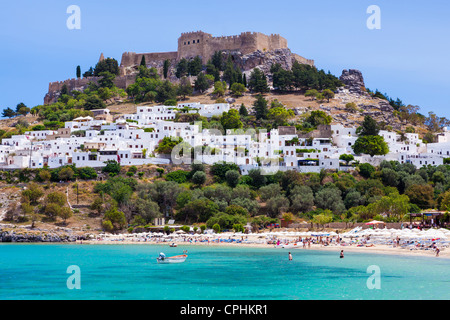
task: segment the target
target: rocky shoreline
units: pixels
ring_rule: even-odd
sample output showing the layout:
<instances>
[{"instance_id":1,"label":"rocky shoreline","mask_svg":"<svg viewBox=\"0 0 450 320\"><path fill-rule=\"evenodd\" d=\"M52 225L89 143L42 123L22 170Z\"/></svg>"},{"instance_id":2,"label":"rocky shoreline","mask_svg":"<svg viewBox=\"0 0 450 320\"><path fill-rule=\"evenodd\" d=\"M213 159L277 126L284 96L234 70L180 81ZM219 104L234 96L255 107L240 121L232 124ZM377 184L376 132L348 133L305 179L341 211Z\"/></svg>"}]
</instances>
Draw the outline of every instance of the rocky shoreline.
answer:
<instances>
[{"instance_id":1,"label":"rocky shoreline","mask_svg":"<svg viewBox=\"0 0 450 320\"><path fill-rule=\"evenodd\" d=\"M32 243L49 242L53 243L64 242L74 242L78 240L86 240L89 238L85 235L75 234L70 230L61 230L31 229L31 227L19 227L7 225L0 225L0 242L19 243Z\"/></svg>"}]
</instances>

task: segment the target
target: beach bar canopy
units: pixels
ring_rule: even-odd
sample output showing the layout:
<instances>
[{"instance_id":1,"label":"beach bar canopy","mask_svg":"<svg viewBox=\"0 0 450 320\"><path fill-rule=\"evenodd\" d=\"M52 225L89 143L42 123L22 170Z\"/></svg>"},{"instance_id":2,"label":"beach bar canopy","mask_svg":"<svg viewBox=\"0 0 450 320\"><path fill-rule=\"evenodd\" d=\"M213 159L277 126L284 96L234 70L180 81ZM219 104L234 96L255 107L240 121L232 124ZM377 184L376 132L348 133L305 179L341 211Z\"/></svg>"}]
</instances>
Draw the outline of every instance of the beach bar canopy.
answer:
<instances>
[{"instance_id":1,"label":"beach bar canopy","mask_svg":"<svg viewBox=\"0 0 450 320\"><path fill-rule=\"evenodd\" d=\"M422 221L426 220L425 219L425 217L430 217L435 218L443 216L446 212L442 211L428 211L430 212L414 213L408 213L408 214L410 217L410 223L412 223L412 218L415 217L422 217Z\"/></svg>"}]
</instances>

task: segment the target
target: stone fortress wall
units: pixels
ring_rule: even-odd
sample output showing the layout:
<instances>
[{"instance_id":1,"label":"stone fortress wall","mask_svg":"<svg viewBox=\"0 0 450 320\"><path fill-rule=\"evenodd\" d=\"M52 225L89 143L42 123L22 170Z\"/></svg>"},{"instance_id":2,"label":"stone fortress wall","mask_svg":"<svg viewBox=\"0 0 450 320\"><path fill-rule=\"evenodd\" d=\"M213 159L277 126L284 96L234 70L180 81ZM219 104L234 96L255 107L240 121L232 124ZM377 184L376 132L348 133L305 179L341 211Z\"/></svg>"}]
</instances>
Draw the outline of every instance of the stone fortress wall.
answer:
<instances>
[{"instance_id":1,"label":"stone fortress wall","mask_svg":"<svg viewBox=\"0 0 450 320\"><path fill-rule=\"evenodd\" d=\"M230 51L235 50L239 51L244 55L254 52L258 50L263 51L272 51L276 49L287 48L287 40L279 35L277 34L266 35L258 32L244 32L239 35L230 36L214 37L210 34L200 31L194 32L182 33L178 41L178 60L182 58L192 58L198 55L202 57L205 62L217 51Z\"/></svg>"},{"instance_id":2,"label":"stone fortress wall","mask_svg":"<svg viewBox=\"0 0 450 320\"><path fill-rule=\"evenodd\" d=\"M92 77L78 78L69 79L62 81L58 81L49 83L49 89L47 93L44 98L44 104L50 104L57 101L59 94L65 84L69 92L74 90L83 91L88 86L89 82L94 82L92 83L98 84L98 80L102 77L90 76ZM129 85L135 82L135 75L120 75L115 78L114 83L118 88L126 89Z\"/></svg>"},{"instance_id":3,"label":"stone fortress wall","mask_svg":"<svg viewBox=\"0 0 450 320\"><path fill-rule=\"evenodd\" d=\"M215 37L208 33L201 31L192 32L182 33L178 40L178 50L173 52L145 53L123 52L119 68L120 72L114 81L117 87L124 89L135 81L135 73L142 60L142 56L145 56L145 60L148 67L155 67L161 72L163 64L165 60L170 60L172 68L182 58L190 59L200 55L204 64L209 60L216 51L233 51L238 52L242 55L247 55L257 51L266 52L270 52L279 49L286 49L290 52L286 39L277 34L266 35L259 32L243 32L239 35ZM55 101L64 84L68 87L69 91L76 90L82 90L87 86L90 81L97 83L100 77L87 77L84 78L53 82L49 84L49 90L44 99L44 103L47 104ZM305 64L314 65L314 60L307 59L296 54L292 53L293 58L299 62ZM100 60L104 59L102 53Z\"/></svg>"}]
</instances>

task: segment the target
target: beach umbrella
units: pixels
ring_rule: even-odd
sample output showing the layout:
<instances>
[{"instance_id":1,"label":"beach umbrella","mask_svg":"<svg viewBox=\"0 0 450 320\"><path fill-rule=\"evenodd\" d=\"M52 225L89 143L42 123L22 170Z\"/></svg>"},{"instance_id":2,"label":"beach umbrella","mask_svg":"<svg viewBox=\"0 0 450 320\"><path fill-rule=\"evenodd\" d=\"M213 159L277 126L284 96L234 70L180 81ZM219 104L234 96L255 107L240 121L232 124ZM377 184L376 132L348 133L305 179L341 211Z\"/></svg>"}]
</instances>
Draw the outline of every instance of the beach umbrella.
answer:
<instances>
[{"instance_id":1,"label":"beach umbrella","mask_svg":"<svg viewBox=\"0 0 450 320\"><path fill-rule=\"evenodd\" d=\"M364 224L368 225L374 225L381 224L385 224L385 222L374 220L366 223Z\"/></svg>"}]
</instances>

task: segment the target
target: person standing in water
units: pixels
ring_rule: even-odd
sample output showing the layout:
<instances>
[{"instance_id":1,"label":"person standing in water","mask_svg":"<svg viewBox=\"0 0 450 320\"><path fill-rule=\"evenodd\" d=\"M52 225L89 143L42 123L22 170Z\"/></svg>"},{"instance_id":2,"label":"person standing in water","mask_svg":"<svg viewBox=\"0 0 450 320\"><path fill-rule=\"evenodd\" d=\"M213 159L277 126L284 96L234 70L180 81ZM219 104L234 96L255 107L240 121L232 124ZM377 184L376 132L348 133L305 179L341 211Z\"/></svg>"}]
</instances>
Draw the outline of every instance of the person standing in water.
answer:
<instances>
[{"instance_id":1,"label":"person standing in water","mask_svg":"<svg viewBox=\"0 0 450 320\"><path fill-rule=\"evenodd\" d=\"M344 254L342 249L340 253L340 258L344 258Z\"/></svg>"},{"instance_id":2,"label":"person standing in water","mask_svg":"<svg viewBox=\"0 0 450 320\"><path fill-rule=\"evenodd\" d=\"M292 261L292 256L290 251L289 254L289 261Z\"/></svg>"}]
</instances>

